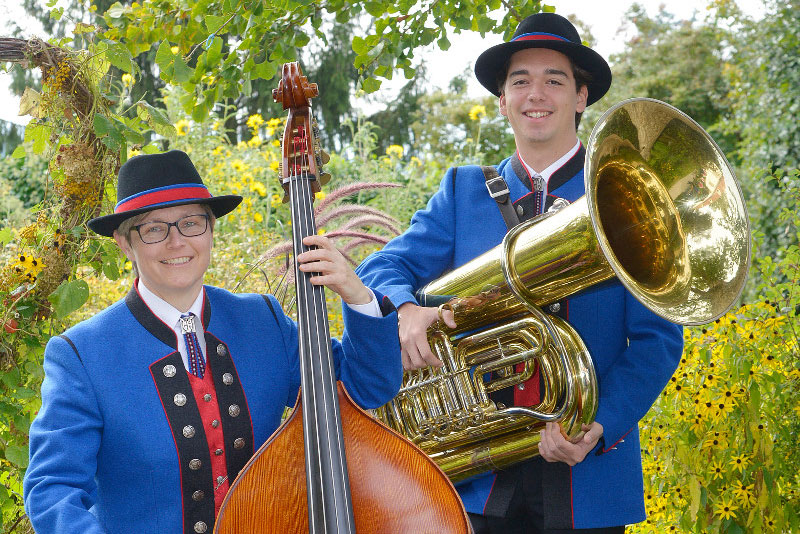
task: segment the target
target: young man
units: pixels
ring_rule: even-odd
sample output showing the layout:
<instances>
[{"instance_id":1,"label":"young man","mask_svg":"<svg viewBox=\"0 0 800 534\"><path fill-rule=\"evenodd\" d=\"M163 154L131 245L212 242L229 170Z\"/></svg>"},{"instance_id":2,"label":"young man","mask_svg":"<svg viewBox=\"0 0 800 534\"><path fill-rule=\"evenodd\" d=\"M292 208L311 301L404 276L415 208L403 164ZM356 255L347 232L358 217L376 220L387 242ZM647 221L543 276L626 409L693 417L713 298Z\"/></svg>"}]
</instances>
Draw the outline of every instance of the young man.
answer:
<instances>
[{"instance_id":1,"label":"young man","mask_svg":"<svg viewBox=\"0 0 800 534\"><path fill-rule=\"evenodd\" d=\"M599 383L599 402L596 419L575 444L564 439L557 423L548 423L541 436L540 456L502 471L486 473L456 484L477 534L500 533L624 532L624 525L644 520L643 486L637 425L673 373L682 352L682 329L649 312L614 279L560 302L559 307L546 310L562 316L578 331L592 356ZM517 152L496 167L507 186L516 213L522 221L544 212L559 196L571 202L584 195L583 167L585 151L575 133L583 109L600 99L611 84L610 68L599 54L582 45L578 33L568 20L556 14L538 13L523 20L511 41L488 49L478 59L474 70L480 83L499 98L500 113L507 117L515 136ZM449 170L425 210L416 213L408 230L366 261L356 271L367 284L386 293L398 307L403 365L408 369L440 364L428 346L425 331L438 317L437 309L418 306L413 293L424 284L465 263L499 244L507 229L497 204L490 196L480 167L470 166ZM535 384L527 383L514 393L512 402L518 405L535 405ZM445 311L444 321L453 328L453 319Z\"/></svg>"},{"instance_id":2,"label":"young man","mask_svg":"<svg viewBox=\"0 0 800 534\"><path fill-rule=\"evenodd\" d=\"M211 196L186 153L172 151L162 154L136 156L123 165L119 173L116 213L91 220L88 226L101 235L113 237L135 267L137 277L127 297L49 341L45 353L42 407L30 430L30 463L24 483L26 510L37 533L73 532L85 534L145 532L167 534L209 533L231 482L253 454L277 428L285 407L295 403L300 383L297 327L272 296L233 293L202 284L211 256L215 220L236 208L243 198L236 196ZM312 280L337 292L344 301L345 332L342 343L333 341L335 367L353 399L364 407L377 407L396 394L402 375L394 307L368 290L326 238L312 235L304 243L320 247L297 256L302 270L321 273Z\"/></svg>"}]
</instances>

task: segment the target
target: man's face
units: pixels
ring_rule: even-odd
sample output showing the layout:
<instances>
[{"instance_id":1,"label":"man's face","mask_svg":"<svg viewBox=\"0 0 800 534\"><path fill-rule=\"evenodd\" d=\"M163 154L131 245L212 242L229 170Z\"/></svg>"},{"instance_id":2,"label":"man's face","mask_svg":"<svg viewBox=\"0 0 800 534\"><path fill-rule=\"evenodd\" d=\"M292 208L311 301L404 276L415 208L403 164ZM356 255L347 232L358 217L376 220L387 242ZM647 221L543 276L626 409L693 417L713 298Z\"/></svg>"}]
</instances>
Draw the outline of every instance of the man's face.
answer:
<instances>
[{"instance_id":1,"label":"man's face","mask_svg":"<svg viewBox=\"0 0 800 534\"><path fill-rule=\"evenodd\" d=\"M184 237L175 226L170 227L167 238L161 242L149 244L143 242L139 234L134 228L131 232L130 243L116 231L114 238L129 260L136 262L141 282L157 295L182 311L185 303L191 304L201 289L205 272L210 262L210 255L213 238L210 220L208 228L202 235L191 237ZM206 211L198 203L154 210L148 213L136 226L152 222L174 222L183 217L191 215L205 215Z\"/></svg>"},{"instance_id":2,"label":"man's face","mask_svg":"<svg viewBox=\"0 0 800 534\"><path fill-rule=\"evenodd\" d=\"M514 132L518 148L553 151L563 153L574 145L576 140L575 113L584 111L588 93L585 86L577 91L570 61L564 54L547 48L529 48L517 52L512 55L502 94L499 102L501 114L507 117Z\"/></svg>"}]
</instances>

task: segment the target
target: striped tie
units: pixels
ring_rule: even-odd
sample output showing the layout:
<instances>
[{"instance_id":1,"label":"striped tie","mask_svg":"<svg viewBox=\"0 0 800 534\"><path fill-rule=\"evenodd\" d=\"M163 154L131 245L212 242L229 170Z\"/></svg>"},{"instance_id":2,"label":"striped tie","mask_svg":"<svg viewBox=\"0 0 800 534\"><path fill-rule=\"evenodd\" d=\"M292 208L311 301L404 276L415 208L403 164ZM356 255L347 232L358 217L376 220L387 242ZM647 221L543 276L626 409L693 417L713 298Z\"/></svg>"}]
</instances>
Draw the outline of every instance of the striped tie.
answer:
<instances>
[{"instance_id":1,"label":"striped tie","mask_svg":"<svg viewBox=\"0 0 800 534\"><path fill-rule=\"evenodd\" d=\"M180 323L182 332L183 332L189 365L189 371L194 375L202 379L204 375L205 367L205 362L196 333L195 322L194 323L195 315L192 313L180 316Z\"/></svg>"}]
</instances>

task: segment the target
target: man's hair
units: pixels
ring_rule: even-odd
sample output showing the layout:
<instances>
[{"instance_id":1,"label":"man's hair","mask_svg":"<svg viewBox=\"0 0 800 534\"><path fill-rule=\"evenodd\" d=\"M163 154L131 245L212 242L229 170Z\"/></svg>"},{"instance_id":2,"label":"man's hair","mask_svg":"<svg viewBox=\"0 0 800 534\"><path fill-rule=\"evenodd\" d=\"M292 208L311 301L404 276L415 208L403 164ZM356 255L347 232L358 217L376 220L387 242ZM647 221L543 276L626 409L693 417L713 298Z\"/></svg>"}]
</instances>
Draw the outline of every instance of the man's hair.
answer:
<instances>
[{"instance_id":1,"label":"man's hair","mask_svg":"<svg viewBox=\"0 0 800 534\"><path fill-rule=\"evenodd\" d=\"M589 72L575 64L575 62L568 56L566 56L569 60L576 85L576 91L580 90L581 87L586 86L588 90L589 84L593 81L593 77ZM501 69L498 71L496 81L498 89L501 95L503 94L509 67L510 67L511 58L510 56ZM575 117L575 128L577 132L582 116L582 112L576 112Z\"/></svg>"},{"instance_id":2,"label":"man's hair","mask_svg":"<svg viewBox=\"0 0 800 534\"><path fill-rule=\"evenodd\" d=\"M134 227L144 220L150 212L149 211L136 215L122 221L116 231L131 245L131 235ZM203 210L209 217L209 222L212 233L213 231L216 220L212 210L208 204L199 204ZM138 268L135 261L132 262L134 275L137 277L139 276Z\"/></svg>"}]
</instances>

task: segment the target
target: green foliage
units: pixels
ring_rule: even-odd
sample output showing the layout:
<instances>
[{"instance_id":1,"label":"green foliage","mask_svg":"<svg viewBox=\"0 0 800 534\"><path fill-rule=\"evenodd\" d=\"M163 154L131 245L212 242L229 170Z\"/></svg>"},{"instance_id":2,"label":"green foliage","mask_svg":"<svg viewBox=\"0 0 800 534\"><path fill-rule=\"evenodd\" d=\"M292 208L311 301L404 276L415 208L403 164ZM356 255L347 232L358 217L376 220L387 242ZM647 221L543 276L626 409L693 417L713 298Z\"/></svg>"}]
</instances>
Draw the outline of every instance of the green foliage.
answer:
<instances>
[{"instance_id":1,"label":"green foliage","mask_svg":"<svg viewBox=\"0 0 800 534\"><path fill-rule=\"evenodd\" d=\"M660 533L674 530L703 533L762 532L797 532L800 527L800 450L795 445L800 426L800 261L800 188L797 181L782 189L791 202L781 213L781 222L789 228L795 242L781 251L779 260L767 255L758 259L754 267L762 281L757 289L758 299L708 325L687 330L684 358L664 393L642 424L649 520L631 531ZM793 172L796 181L800 171Z\"/></svg>"},{"instance_id":2,"label":"green foliage","mask_svg":"<svg viewBox=\"0 0 800 534\"><path fill-rule=\"evenodd\" d=\"M800 123L796 120L800 110L800 27L800 5L796 1L785 2L767 1L767 13L762 21L751 21L734 12L726 19L727 23L739 25L742 29L734 35L733 45L736 50L725 73L729 77L732 88L730 95L732 102L729 117L721 124L721 131L741 137L737 152L743 170L740 174L748 200L748 207L755 231L763 237L762 248L765 254L771 254L797 240L782 224L776 224L780 211L787 205L781 201L780 183L786 185L796 179L791 177L790 171L800 166ZM774 182L766 179L776 169L782 172Z\"/></svg>"}]
</instances>

